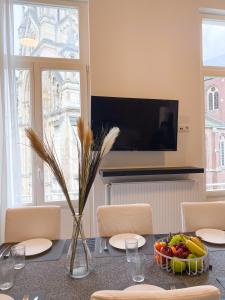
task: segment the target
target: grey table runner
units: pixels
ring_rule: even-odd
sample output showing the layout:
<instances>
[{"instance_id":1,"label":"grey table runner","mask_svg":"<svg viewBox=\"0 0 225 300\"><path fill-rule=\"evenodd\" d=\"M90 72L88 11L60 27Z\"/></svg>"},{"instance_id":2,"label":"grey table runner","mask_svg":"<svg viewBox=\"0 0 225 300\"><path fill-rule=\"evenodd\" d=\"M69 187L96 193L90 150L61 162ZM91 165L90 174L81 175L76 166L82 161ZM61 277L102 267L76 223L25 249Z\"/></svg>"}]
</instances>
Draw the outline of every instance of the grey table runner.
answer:
<instances>
[{"instance_id":1,"label":"grey table runner","mask_svg":"<svg viewBox=\"0 0 225 300\"><path fill-rule=\"evenodd\" d=\"M88 238L87 240L87 244L91 252L94 253L95 251L96 244L95 240L97 239L93 238ZM71 244L71 240L67 240L66 239L64 248L63 253L66 254L68 252L70 244Z\"/></svg>"},{"instance_id":2,"label":"grey table runner","mask_svg":"<svg viewBox=\"0 0 225 300\"><path fill-rule=\"evenodd\" d=\"M59 300L63 299L70 300L89 300L92 293L98 290L109 289L114 289L121 290L134 284L128 271L128 262L127 264L125 253L111 247L107 253L98 253L98 239L88 239L88 244L95 257L95 269L89 276L80 280L74 280L67 276L65 270L65 261L70 241L65 241L63 254L58 260L52 261L36 261L26 264L24 269L16 271L16 278L14 286L10 290L4 293L12 296L17 300L21 300L23 295L36 295L40 294L40 300ZM159 238L158 234L156 237L152 236L147 237L146 248L140 249L140 251L146 252L146 268L146 275L144 283L156 285L166 289L179 288L198 285L211 284L219 288L223 297L225 296L225 251L219 251L209 252L210 263L212 266L212 270L198 276L179 275L175 275L160 269L154 260L154 255L150 254L153 248L154 241Z\"/></svg>"},{"instance_id":3,"label":"grey table runner","mask_svg":"<svg viewBox=\"0 0 225 300\"><path fill-rule=\"evenodd\" d=\"M66 255L63 255L58 261L39 262L35 262L31 264L27 264L25 268L17 272L15 284L11 290L5 292L15 298L19 295L32 294L36 291L40 291L45 294L44 300L89 300L92 293L98 290L109 289L114 289L121 290L134 284L128 271L128 264L125 256L95 258L95 270L87 277L80 280L74 280L67 276L65 272L65 263ZM217 280L218 277L225 278L225 255L221 255L223 252L214 252L210 254L210 260L213 266L213 270L198 276L176 275L172 274L160 269L154 261L154 255L148 255L146 259L146 277L144 283L160 286L167 289L175 287L177 288L184 287L208 284L212 284L220 289L223 297L225 295L225 291L223 287Z\"/></svg>"}]
</instances>

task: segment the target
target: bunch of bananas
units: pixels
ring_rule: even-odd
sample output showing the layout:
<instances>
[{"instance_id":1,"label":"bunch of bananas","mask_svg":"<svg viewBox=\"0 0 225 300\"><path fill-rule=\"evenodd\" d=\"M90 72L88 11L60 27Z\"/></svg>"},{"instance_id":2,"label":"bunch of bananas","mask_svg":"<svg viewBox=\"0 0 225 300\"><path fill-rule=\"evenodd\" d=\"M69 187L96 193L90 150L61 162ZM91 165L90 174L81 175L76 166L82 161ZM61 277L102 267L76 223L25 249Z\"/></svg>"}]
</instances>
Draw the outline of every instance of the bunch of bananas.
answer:
<instances>
[{"instance_id":1,"label":"bunch of bananas","mask_svg":"<svg viewBox=\"0 0 225 300\"><path fill-rule=\"evenodd\" d=\"M182 238L186 246L192 254L196 255L198 257L205 256L206 254L205 248L203 244L199 238L198 237L182 235Z\"/></svg>"}]
</instances>

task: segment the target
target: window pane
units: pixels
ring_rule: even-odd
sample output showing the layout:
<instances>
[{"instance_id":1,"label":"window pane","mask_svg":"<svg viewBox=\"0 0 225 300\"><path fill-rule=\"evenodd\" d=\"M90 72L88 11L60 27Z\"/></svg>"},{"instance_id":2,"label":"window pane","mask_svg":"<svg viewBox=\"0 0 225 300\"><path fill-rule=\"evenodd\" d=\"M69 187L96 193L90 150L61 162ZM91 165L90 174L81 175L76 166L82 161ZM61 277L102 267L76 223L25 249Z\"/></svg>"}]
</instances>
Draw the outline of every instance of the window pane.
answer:
<instances>
[{"instance_id":1,"label":"window pane","mask_svg":"<svg viewBox=\"0 0 225 300\"><path fill-rule=\"evenodd\" d=\"M202 29L203 45L203 65L208 66L225 66L225 21L217 20L209 20L209 19L203 21Z\"/></svg>"},{"instance_id":2,"label":"window pane","mask_svg":"<svg viewBox=\"0 0 225 300\"><path fill-rule=\"evenodd\" d=\"M219 108L219 96L218 92L215 92L214 95L214 108L217 109Z\"/></svg>"},{"instance_id":3,"label":"window pane","mask_svg":"<svg viewBox=\"0 0 225 300\"><path fill-rule=\"evenodd\" d=\"M20 145L21 157L22 193L22 199L23 203L32 203L32 151L29 145L29 141L25 134L25 128L30 127L31 125L31 110L30 87L30 70L16 70L16 82L17 104L18 113L19 133Z\"/></svg>"},{"instance_id":4,"label":"window pane","mask_svg":"<svg viewBox=\"0 0 225 300\"><path fill-rule=\"evenodd\" d=\"M224 141L223 138L220 142L220 163L221 167L223 167L225 162L225 161L224 158L225 160L224 153L225 155L224 150Z\"/></svg>"},{"instance_id":5,"label":"window pane","mask_svg":"<svg viewBox=\"0 0 225 300\"><path fill-rule=\"evenodd\" d=\"M79 59L79 13L78 9L70 8L39 5L28 5L14 4L14 52L16 55L45 57L66 58L70 58Z\"/></svg>"},{"instance_id":6,"label":"window pane","mask_svg":"<svg viewBox=\"0 0 225 300\"><path fill-rule=\"evenodd\" d=\"M204 77L205 93L205 120L206 162L206 185L208 191L215 190L225 190L225 170L224 166L225 162L224 151L225 127L225 78L221 77ZM213 98L214 102L214 106L210 104Z\"/></svg>"},{"instance_id":7,"label":"window pane","mask_svg":"<svg viewBox=\"0 0 225 300\"><path fill-rule=\"evenodd\" d=\"M50 144L53 145L64 174L69 192L72 200L77 199L78 193L78 162L76 142L75 131L76 131L75 126L77 118L80 116L80 73L77 71L68 71L48 70L42 72L42 99L43 121L43 131ZM55 178L49 169L45 165L44 174L44 179L45 201L59 201L66 200Z\"/></svg>"}]
</instances>

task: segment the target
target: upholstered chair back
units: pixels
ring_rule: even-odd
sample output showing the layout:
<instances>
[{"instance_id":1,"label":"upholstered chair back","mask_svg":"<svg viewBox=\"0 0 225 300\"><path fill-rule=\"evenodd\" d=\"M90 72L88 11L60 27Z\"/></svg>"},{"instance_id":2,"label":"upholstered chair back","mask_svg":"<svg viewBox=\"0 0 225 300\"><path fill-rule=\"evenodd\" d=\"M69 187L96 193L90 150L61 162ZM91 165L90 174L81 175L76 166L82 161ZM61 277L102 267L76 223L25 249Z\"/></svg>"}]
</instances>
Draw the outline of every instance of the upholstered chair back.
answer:
<instances>
[{"instance_id":1,"label":"upholstered chair back","mask_svg":"<svg viewBox=\"0 0 225 300\"><path fill-rule=\"evenodd\" d=\"M153 234L152 221L152 210L150 204L129 204L127 205L112 205L102 206L98 207L97 212L97 219L98 225L99 235L103 237L110 237L116 234L125 233L134 233L142 235Z\"/></svg>"},{"instance_id":2,"label":"upholstered chair back","mask_svg":"<svg viewBox=\"0 0 225 300\"><path fill-rule=\"evenodd\" d=\"M190 232L195 231L202 228L209 228L225 230L225 201L220 201L216 202L185 202L181 204L182 224L182 231L186 232Z\"/></svg>"},{"instance_id":3,"label":"upholstered chair back","mask_svg":"<svg viewBox=\"0 0 225 300\"><path fill-rule=\"evenodd\" d=\"M60 231L60 206L40 206L38 207L10 208L6 210L5 227L5 242L18 242L23 241L28 239L39 238L47 238L51 240L59 239Z\"/></svg>"},{"instance_id":4,"label":"upholstered chair back","mask_svg":"<svg viewBox=\"0 0 225 300\"><path fill-rule=\"evenodd\" d=\"M168 290L154 290L150 291L146 290L133 290L135 291L129 290L120 291L112 290L108 290L95 292L91 297L91 300L220 300L220 292L218 288L208 285L204 286L199 286L180 289Z\"/></svg>"}]
</instances>

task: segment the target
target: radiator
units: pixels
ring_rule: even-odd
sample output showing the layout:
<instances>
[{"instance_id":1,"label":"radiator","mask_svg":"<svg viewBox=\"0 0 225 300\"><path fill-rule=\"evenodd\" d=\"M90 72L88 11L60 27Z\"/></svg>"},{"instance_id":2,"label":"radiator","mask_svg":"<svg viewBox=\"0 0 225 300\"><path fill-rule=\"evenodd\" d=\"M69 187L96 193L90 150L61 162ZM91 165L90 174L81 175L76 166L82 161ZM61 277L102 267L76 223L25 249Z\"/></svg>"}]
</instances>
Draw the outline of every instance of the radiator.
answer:
<instances>
[{"instance_id":1,"label":"radiator","mask_svg":"<svg viewBox=\"0 0 225 300\"><path fill-rule=\"evenodd\" d=\"M114 183L110 184L108 187L109 204L122 204L143 203L147 203L151 204L153 212L153 227L154 233L164 233L181 231L181 212L180 208L181 202L185 202L202 201L198 182L193 180L175 180L173 181L162 181L140 182Z\"/></svg>"}]
</instances>

